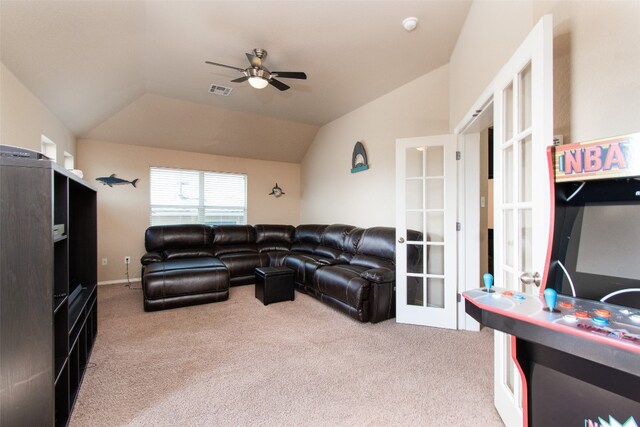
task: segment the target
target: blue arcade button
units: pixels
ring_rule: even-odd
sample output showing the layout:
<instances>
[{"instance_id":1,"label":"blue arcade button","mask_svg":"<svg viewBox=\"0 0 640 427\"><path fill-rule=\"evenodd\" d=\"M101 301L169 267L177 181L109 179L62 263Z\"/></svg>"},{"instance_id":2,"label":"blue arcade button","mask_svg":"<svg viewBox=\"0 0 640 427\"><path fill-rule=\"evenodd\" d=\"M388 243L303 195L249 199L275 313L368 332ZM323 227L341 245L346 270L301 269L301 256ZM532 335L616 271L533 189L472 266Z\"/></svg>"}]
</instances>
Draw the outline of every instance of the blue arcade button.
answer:
<instances>
[{"instance_id":1,"label":"blue arcade button","mask_svg":"<svg viewBox=\"0 0 640 427\"><path fill-rule=\"evenodd\" d=\"M600 317L594 317L592 320L593 323L599 326L605 326L609 324L609 322L607 319Z\"/></svg>"},{"instance_id":2,"label":"blue arcade button","mask_svg":"<svg viewBox=\"0 0 640 427\"><path fill-rule=\"evenodd\" d=\"M524 301L526 298L525 296L517 294L518 295L514 295L513 298L520 301Z\"/></svg>"}]
</instances>

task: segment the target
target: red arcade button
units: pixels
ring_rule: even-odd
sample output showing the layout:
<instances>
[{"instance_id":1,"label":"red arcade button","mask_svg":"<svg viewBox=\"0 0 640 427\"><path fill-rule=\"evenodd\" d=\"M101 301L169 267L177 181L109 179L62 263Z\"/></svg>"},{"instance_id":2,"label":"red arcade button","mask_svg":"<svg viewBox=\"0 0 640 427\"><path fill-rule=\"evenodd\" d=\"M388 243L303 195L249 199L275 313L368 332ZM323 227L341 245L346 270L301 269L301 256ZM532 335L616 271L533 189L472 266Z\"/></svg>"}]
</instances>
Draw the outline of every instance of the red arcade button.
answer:
<instances>
[{"instance_id":1,"label":"red arcade button","mask_svg":"<svg viewBox=\"0 0 640 427\"><path fill-rule=\"evenodd\" d=\"M577 318L582 319L586 319L590 317L588 313L584 311L576 311L574 314Z\"/></svg>"},{"instance_id":2,"label":"red arcade button","mask_svg":"<svg viewBox=\"0 0 640 427\"><path fill-rule=\"evenodd\" d=\"M509 291L505 291L504 290L503 295L508 296L513 296L513 292Z\"/></svg>"},{"instance_id":3,"label":"red arcade button","mask_svg":"<svg viewBox=\"0 0 640 427\"><path fill-rule=\"evenodd\" d=\"M563 308L565 308L570 309L574 307L570 302L560 302L558 305Z\"/></svg>"},{"instance_id":4,"label":"red arcade button","mask_svg":"<svg viewBox=\"0 0 640 427\"><path fill-rule=\"evenodd\" d=\"M593 312L595 313L597 317L603 318L607 318L611 317L611 313L607 310L603 309L597 309Z\"/></svg>"}]
</instances>

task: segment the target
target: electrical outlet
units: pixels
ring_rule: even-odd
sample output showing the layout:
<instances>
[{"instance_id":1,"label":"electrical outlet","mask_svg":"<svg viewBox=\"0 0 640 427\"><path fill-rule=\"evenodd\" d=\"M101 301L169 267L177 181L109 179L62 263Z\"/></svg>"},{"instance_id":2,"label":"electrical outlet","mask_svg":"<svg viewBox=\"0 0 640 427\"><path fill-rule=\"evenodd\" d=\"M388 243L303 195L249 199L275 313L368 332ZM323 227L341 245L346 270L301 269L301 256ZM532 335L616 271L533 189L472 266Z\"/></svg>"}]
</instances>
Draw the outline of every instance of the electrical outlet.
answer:
<instances>
[{"instance_id":1,"label":"electrical outlet","mask_svg":"<svg viewBox=\"0 0 640 427\"><path fill-rule=\"evenodd\" d=\"M130 256L125 256L124 259L124 263L126 264L130 264Z\"/></svg>"},{"instance_id":2,"label":"electrical outlet","mask_svg":"<svg viewBox=\"0 0 640 427\"><path fill-rule=\"evenodd\" d=\"M102 257L102 266L106 266L108 264L108 260L105 256L103 259Z\"/></svg>"}]
</instances>

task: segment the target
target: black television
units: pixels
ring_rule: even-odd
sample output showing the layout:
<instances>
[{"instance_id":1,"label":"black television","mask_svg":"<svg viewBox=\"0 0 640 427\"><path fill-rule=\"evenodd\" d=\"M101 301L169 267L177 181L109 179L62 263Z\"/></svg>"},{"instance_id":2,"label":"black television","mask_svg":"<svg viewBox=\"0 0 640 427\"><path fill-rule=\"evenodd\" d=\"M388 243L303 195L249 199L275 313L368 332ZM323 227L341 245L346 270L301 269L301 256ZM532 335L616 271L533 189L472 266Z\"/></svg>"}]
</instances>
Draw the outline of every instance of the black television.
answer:
<instances>
[{"instance_id":1,"label":"black television","mask_svg":"<svg viewBox=\"0 0 640 427\"><path fill-rule=\"evenodd\" d=\"M549 284L562 294L640 309L640 180L636 178L624 178L578 182L556 183L555 228L550 269Z\"/></svg>"}]
</instances>

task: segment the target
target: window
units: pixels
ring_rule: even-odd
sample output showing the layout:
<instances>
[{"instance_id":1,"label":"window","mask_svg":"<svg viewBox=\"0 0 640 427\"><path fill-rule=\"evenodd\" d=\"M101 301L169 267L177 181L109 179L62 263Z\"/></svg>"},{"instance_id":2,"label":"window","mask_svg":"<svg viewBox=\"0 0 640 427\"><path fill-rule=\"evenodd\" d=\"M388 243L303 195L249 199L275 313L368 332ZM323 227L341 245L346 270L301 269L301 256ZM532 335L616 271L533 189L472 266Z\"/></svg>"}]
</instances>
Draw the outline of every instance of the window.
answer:
<instances>
[{"instance_id":1,"label":"window","mask_svg":"<svg viewBox=\"0 0 640 427\"><path fill-rule=\"evenodd\" d=\"M65 151L64 150L63 156L64 154L64 167L69 170L75 169L74 168L74 156L69 153Z\"/></svg>"},{"instance_id":2,"label":"window","mask_svg":"<svg viewBox=\"0 0 640 427\"><path fill-rule=\"evenodd\" d=\"M210 224L246 224L246 187L247 177L243 174L238 174L151 167L150 172L150 225L157 225L197 223Z\"/></svg>"},{"instance_id":3,"label":"window","mask_svg":"<svg viewBox=\"0 0 640 427\"><path fill-rule=\"evenodd\" d=\"M44 135L41 135L41 153L46 156L54 162L56 162L57 158L57 153L56 144L51 140Z\"/></svg>"}]
</instances>

